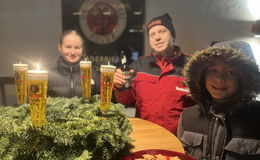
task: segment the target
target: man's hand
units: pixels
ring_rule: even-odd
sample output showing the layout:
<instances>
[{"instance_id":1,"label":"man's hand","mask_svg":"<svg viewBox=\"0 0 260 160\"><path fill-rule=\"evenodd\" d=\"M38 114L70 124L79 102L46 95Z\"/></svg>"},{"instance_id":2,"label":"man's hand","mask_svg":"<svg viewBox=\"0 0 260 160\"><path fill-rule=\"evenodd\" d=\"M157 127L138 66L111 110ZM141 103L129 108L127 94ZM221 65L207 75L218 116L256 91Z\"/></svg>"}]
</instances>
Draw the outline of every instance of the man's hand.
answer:
<instances>
[{"instance_id":1,"label":"man's hand","mask_svg":"<svg viewBox=\"0 0 260 160\"><path fill-rule=\"evenodd\" d=\"M115 76L114 74L114 79L113 83L115 87L119 89L123 88L126 82L126 76L124 75L122 70L120 69L116 69ZM130 70L130 73L133 73L134 71L135 70Z\"/></svg>"}]
</instances>

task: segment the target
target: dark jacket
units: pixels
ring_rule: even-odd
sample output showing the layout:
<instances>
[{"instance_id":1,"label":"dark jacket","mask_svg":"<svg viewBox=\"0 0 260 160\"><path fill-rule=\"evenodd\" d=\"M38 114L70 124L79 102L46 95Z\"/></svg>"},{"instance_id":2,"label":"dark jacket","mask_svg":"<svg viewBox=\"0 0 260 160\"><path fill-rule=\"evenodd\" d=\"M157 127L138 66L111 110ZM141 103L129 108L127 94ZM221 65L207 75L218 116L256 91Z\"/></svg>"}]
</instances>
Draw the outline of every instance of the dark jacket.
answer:
<instances>
[{"instance_id":1,"label":"dark jacket","mask_svg":"<svg viewBox=\"0 0 260 160\"><path fill-rule=\"evenodd\" d=\"M65 97L70 98L75 96L80 97L82 97L82 92L80 74L80 68L79 63L77 63L73 65L71 65L65 62L62 56L60 56L57 61L57 65L49 69L48 82L48 96L57 97ZM94 69L92 72L92 77L94 83L96 83L92 85L92 95L99 93L99 75Z\"/></svg>"},{"instance_id":2,"label":"dark jacket","mask_svg":"<svg viewBox=\"0 0 260 160\"><path fill-rule=\"evenodd\" d=\"M254 99L256 94L260 92L260 74L258 70L258 67L252 59L240 52L229 47L212 47L196 53L192 57L185 67L184 72L186 79L187 86L190 88L190 92L197 105L186 110L182 114L179 122L178 137L180 139L184 146L186 153L200 160L253 160L260 159L260 131L259 127L260 121L260 103ZM240 88L236 95L223 102L214 102L205 87L205 71L216 59L221 60L233 66L238 67L242 74L240 81Z\"/></svg>"},{"instance_id":3,"label":"dark jacket","mask_svg":"<svg viewBox=\"0 0 260 160\"><path fill-rule=\"evenodd\" d=\"M178 121L180 114L186 106L187 107L191 106L194 104L190 97L185 96L188 92L183 82L184 79L181 73L185 60L186 56L180 52L180 49L176 47L174 55L171 59L169 64L163 69L158 66L158 60L160 64L162 60L152 55L142 57L130 65L130 68L135 70L135 76L132 80L132 89L123 91L115 90L115 94L118 102L127 105L135 104L136 108L137 116L143 119L151 121L160 125L169 130L176 135L177 129Z\"/></svg>"}]
</instances>

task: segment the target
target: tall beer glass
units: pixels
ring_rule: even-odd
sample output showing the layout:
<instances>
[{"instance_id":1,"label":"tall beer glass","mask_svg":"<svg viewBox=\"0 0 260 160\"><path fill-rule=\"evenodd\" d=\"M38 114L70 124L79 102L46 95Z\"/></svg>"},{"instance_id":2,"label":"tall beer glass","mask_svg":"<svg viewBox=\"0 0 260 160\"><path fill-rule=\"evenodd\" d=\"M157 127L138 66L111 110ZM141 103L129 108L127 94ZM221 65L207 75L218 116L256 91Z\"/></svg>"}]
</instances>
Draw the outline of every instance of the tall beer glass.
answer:
<instances>
[{"instance_id":1,"label":"tall beer glass","mask_svg":"<svg viewBox=\"0 0 260 160\"><path fill-rule=\"evenodd\" d=\"M46 110L47 89L48 77L48 73L47 71L39 70L29 70L28 72L27 70L28 82L28 90L30 107L31 117L32 124L35 129L39 128L43 126L45 122Z\"/></svg>"},{"instance_id":2,"label":"tall beer glass","mask_svg":"<svg viewBox=\"0 0 260 160\"><path fill-rule=\"evenodd\" d=\"M28 69L28 65L26 64L13 64L14 75L15 81L16 94L17 102L18 105L23 104L25 104L27 101L27 77L26 72Z\"/></svg>"},{"instance_id":3,"label":"tall beer glass","mask_svg":"<svg viewBox=\"0 0 260 160\"><path fill-rule=\"evenodd\" d=\"M88 99L92 98L91 97L91 86L92 70L92 62L90 61L80 61L80 68L81 82L83 97L83 98Z\"/></svg>"},{"instance_id":4,"label":"tall beer glass","mask_svg":"<svg viewBox=\"0 0 260 160\"><path fill-rule=\"evenodd\" d=\"M100 94L100 103L101 111L105 111L109 110L111 102L112 93L113 89L113 83L115 71L116 67L111 65L101 65L100 69L101 73L101 77Z\"/></svg>"}]
</instances>

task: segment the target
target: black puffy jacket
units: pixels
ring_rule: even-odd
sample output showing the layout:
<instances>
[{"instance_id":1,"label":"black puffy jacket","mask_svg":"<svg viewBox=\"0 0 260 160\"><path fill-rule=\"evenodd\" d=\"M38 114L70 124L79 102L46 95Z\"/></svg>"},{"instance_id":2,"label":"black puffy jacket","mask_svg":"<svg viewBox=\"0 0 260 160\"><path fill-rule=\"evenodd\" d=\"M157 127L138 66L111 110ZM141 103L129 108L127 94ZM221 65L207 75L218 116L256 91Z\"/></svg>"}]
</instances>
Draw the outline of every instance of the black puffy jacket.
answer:
<instances>
[{"instance_id":1,"label":"black puffy jacket","mask_svg":"<svg viewBox=\"0 0 260 160\"><path fill-rule=\"evenodd\" d=\"M48 96L57 97L65 97L70 98L75 96L80 97L82 97L82 92L80 76L80 68L79 63L73 64L75 65L70 65L65 62L62 56L60 56L57 61L57 65L56 66L49 69L48 82ZM94 83L92 86L92 95L100 93L99 92L99 74L94 69L92 72L92 79L93 79L92 83Z\"/></svg>"}]
</instances>

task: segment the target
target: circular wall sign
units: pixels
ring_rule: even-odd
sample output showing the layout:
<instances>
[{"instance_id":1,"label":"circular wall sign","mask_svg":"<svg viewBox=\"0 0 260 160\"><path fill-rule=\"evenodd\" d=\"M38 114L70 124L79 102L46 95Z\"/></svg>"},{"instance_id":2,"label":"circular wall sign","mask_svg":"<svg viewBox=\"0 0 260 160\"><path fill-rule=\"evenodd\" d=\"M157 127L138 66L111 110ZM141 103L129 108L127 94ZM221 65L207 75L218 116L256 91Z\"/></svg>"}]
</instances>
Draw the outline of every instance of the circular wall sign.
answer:
<instances>
[{"instance_id":1,"label":"circular wall sign","mask_svg":"<svg viewBox=\"0 0 260 160\"><path fill-rule=\"evenodd\" d=\"M93 42L99 44L107 44L112 42L119 38L119 37L123 32L126 26L127 18L127 16L126 11L124 5L119 1L121 0L86 0L82 5L80 9L80 13L79 20L81 29L85 35L87 39L88 39Z\"/></svg>"}]
</instances>

